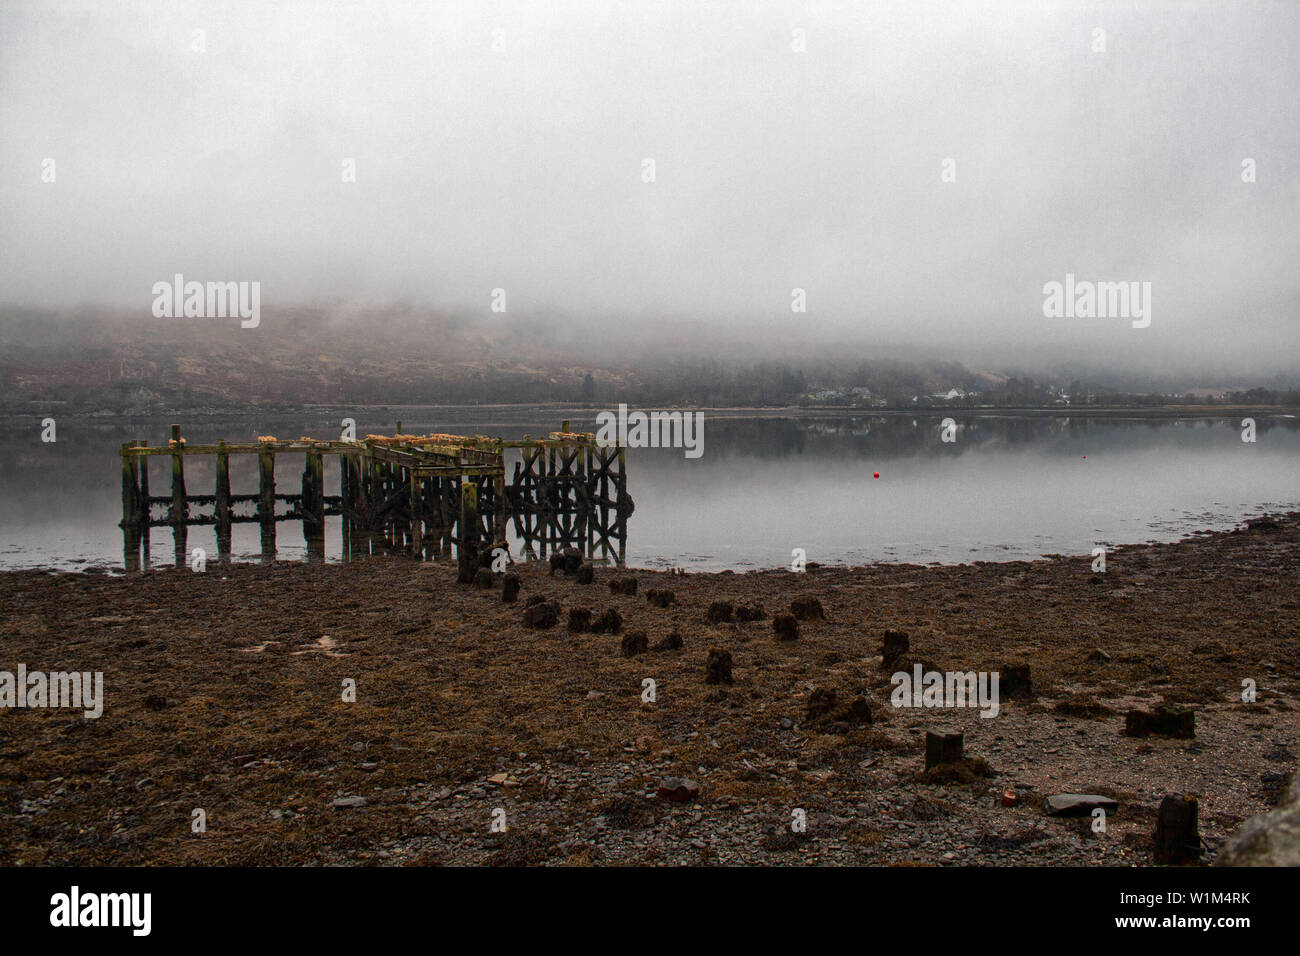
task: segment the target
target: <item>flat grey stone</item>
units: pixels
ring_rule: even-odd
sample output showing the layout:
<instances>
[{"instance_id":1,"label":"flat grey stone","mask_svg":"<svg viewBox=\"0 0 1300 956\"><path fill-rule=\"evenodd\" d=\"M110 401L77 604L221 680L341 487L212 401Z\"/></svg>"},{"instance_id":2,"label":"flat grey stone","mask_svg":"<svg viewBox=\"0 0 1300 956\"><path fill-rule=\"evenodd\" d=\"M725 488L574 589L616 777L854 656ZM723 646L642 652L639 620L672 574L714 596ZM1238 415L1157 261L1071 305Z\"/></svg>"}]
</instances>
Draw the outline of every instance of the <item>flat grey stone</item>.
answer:
<instances>
[{"instance_id":1,"label":"flat grey stone","mask_svg":"<svg viewBox=\"0 0 1300 956\"><path fill-rule=\"evenodd\" d=\"M1116 800L1101 795L1087 794L1061 793L1046 798L1046 808L1049 815L1059 815L1090 814L1093 809L1100 808L1110 813L1118 809L1118 804Z\"/></svg>"}]
</instances>

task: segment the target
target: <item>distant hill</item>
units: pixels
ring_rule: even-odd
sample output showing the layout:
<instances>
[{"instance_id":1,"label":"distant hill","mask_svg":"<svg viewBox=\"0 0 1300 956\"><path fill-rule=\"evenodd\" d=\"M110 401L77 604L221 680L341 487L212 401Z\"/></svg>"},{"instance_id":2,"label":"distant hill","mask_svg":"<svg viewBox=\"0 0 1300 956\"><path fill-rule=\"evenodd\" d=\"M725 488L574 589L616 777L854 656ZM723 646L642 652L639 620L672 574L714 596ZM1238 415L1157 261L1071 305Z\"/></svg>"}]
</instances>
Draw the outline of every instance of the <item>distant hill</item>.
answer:
<instances>
[{"instance_id":1,"label":"distant hill","mask_svg":"<svg viewBox=\"0 0 1300 956\"><path fill-rule=\"evenodd\" d=\"M616 322L593 326L531 318L474 323L409 307L370 313L304 309L279 313L256 329L241 329L234 319L173 319L82 311L56 313L8 308L0 316L0 411L13 413L56 408L80 414L202 413L258 406L583 402L705 406L842 405L889 407L1004 405L1052 406L1141 400L1147 404L1170 401L1169 382L1154 385L1003 369L969 368L957 361L892 358L862 347L815 348L759 344L752 338L730 342L726 332L664 322L655 340L622 334ZM1272 383L1272 388L1255 388L1243 399L1259 404L1300 404L1297 389ZM1196 401L1228 399L1197 381Z\"/></svg>"}]
</instances>

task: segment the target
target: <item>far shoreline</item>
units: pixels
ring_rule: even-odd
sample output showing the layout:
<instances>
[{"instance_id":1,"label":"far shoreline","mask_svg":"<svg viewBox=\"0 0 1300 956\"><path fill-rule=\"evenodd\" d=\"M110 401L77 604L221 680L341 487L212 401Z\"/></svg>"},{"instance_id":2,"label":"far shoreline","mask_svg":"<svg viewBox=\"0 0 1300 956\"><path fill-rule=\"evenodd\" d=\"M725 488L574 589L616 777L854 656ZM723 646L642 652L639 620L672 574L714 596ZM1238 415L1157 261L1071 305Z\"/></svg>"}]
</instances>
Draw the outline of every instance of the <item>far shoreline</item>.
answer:
<instances>
[{"instance_id":1,"label":"far shoreline","mask_svg":"<svg viewBox=\"0 0 1300 956\"><path fill-rule=\"evenodd\" d=\"M1277 418L1300 418L1300 406L1272 405L1055 406L929 406L913 408L875 408L845 405L792 406L705 406L690 404L628 404L630 408L645 410L691 410L722 418L842 419L848 417L906 418L911 417L985 417L1133 419L1214 419L1244 415ZM0 420L12 423L25 422L33 416L56 415L75 423L146 424L154 423L251 420L272 421L316 415L359 415L390 415L408 420L412 414L449 413L477 416L499 413L544 412L579 420L617 406L618 402L577 405L561 403L526 403L417 405L387 404L323 404L211 407L130 413L113 410L61 410L58 402L49 402L25 411L10 410L0 413Z\"/></svg>"}]
</instances>

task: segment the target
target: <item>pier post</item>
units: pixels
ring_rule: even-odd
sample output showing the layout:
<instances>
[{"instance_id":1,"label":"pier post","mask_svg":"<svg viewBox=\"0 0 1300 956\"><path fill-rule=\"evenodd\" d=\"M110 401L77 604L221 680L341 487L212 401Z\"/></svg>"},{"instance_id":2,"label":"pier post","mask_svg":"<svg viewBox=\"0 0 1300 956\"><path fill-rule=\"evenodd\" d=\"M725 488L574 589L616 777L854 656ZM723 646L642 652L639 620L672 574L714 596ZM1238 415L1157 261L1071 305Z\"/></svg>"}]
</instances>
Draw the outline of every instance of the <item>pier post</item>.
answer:
<instances>
[{"instance_id":1,"label":"pier post","mask_svg":"<svg viewBox=\"0 0 1300 956\"><path fill-rule=\"evenodd\" d=\"M140 515L138 467L139 457L127 451L134 447L134 443L127 443L122 446L121 454L122 462L122 528L138 526Z\"/></svg>"},{"instance_id":2,"label":"pier post","mask_svg":"<svg viewBox=\"0 0 1300 956\"><path fill-rule=\"evenodd\" d=\"M123 516L122 522L124 567L128 572L140 570L141 507L139 497L138 468L139 463L148 459L126 452L139 443L129 443L122 446L122 482Z\"/></svg>"},{"instance_id":3,"label":"pier post","mask_svg":"<svg viewBox=\"0 0 1300 956\"><path fill-rule=\"evenodd\" d=\"M588 444L584 451L584 495L585 513L584 518L585 540L584 544L585 556L589 561L595 557L595 534L593 526L596 520L596 511L593 507L593 457L591 448Z\"/></svg>"},{"instance_id":4,"label":"pier post","mask_svg":"<svg viewBox=\"0 0 1300 956\"><path fill-rule=\"evenodd\" d=\"M479 535L477 497L478 490L476 483L462 480L460 487L460 504L458 570L458 579L461 583L468 584L472 582L477 570L479 546Z\"/></svg>"},{"instance_id":5,"label":"pier post","mask_svg":"<svg viewBox=\"0 0 1300 956\"><path fill-rule=\"evenodd\" d=\"M338 458L340 471L340 497L341 511L346 515L355 510L355 492L352 485L352 478L350 460L348 456L340 454Z\"/></svg>"},{"instance_id":6,"label":"pier post","mask_svg":"<svg viewBox=\"0 0 1300 956\"><path fill-rule=\"evenodd\" d=\"M188 555L188 511L184 475L183 441L180 424L171 424L172 472L171 518L174 541L175 561L176 567L183 568L187 565Z\"/></svg>"},{"instance_id":7,"label":"pier post","mask_svg":"<svg viewBox=\"0 0 1300 956\"><path fill-rule=\"evenodd\" d=\"M354 498L357 522L369 525L370 521L370 504L372 492L367 466L368 458L364 459L359 456L352 462L351 468L354 487Z\"/></svg>"},{"instance_id":8,"label":"pier post","mask_svg":"<svg viewBox=\"0 0 1300 956\"><path fill-rule=\"evenodd\" d=\"M369 481L369 500L370 512L368 518L368 522L372 530L380 530L382 526L380 515L380 502L384 499L383 484L381 480L379 463L372 457L367 462Z\"/></svg>"},{"instance_id":9,"label":"pier post","mask_svg":"<svg viewBox=\"0 0 1300 956\"><path fill-rule=\"evenodd\" d=\"M626 560L627 513L625 509L626 487L626 451L621 445L618 450L618 502L616 523L618 539L618 566L625 566Z\"/></svg>"},{"instance_id":10,"label":"pier post","mask_svg":"<svg viewBox=\"0 0 1300 956\"><path fill-rule=\"evenodd\" d=\"M221 561L229 561L231 553L231 530L229 456L226 450L226 444L224 440L218 443L219 450L216 457L215 499L215 515L218 550L218 556Z\"/></svg>"},{"instance_id":11,"label":"pier post","mask_svg":"<svg viewBox=\"0 0 1300 956\"><path fill-rule=\"evenodd\" d=\"M150 526L152 509L150 498L149 475L149 466L150 456L142 454L139 458L138 468L139 472L139 495L138 500L140 509L138 513L138 517L146 537ZM148 448L148 441L138 440L135 445L142 448Z\"/></svg>"},{"instance_id":12,"label":"pier post","mask_svg":"<svg viewBox=\"0 0 1300 956\"><path fill-rule=\"evenodd\" d=\"M183 450L180 424L173 424L171 445L172 451L172 480L171 511L169 518L173 525L182 526L186 523L187 513L183 458Z\"/></svg>"},{"instance_id":13,"label":"pier post","mask_svg":"<svg viewBox=\"0 0 1300 956\"><path fill-rule=\"evenodd\" d=\"M504 545L507 537L508 527L508 505L505 493L504 474L498 474L493 480L494 498L493 521L493 545Z\"/></svg>"},{"instance_id":14,"label":"pier post","mask_svg":"<svg viewBox=\"0 0 1300 956\"><path fill-rule=\"evenodd\" d=\"M408 505L411 519L410 546L412 551L417 554L422 554L422 536L423 532L422 511L422 479L417 477L413 469L408 469L407 474L408 496Z\"/></svg>"},{"instance_id":15,"label":"pier post","mask_svg":"<svg viewBox=\"0 0 1300 956\"><path fill-rule=\"evenodd\" d=\"M313 560L323 560L324 552L324 478L323 455L319 450L313 450L306 453L305 469L303 473L300 506L303 517L303 527L309 558Z\"/></svg>"},{"instance_id":16,"label":"pier post","mask_svg":"<svg viewBox=\"0 0 1300 956\"><path fill-rule=\"evenodd\" d=\"M258 515L260 520L262 556L264 560L273 560L276 552L274 455L269 449L263 448L258 452L259 466L259 492Z\"/></svg>"}]
</instances>

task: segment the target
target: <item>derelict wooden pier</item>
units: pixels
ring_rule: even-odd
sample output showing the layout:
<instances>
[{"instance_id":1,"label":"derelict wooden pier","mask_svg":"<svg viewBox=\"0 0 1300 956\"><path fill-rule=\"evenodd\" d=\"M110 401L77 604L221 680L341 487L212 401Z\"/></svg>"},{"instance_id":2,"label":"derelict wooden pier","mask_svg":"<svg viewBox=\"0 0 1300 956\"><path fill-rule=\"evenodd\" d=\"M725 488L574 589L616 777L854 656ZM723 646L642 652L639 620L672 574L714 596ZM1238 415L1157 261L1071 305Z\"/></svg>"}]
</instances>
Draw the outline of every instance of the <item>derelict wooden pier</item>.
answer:
<instances>
[{"instance_id":1,"label":"derelict wooden pier","mask_svg":"<svg viewBox=\"0 0 1300 956\"><path fill-rule=\"evenodd\" d=\"M588 557L624 563L628 519L635 505L627 492L624 448L596 443L592 434L570 432L568 425L544 438L515 440L478 436L403 434L400 421L395 435L368 435L362 439L279 439L267 435L252 443L188 444L175 424L169 442L154 447L139 439L121 447L124 562L130 571L149 564L150 528L164 526L173 529L177 565L189 560L188 528L215 525L218 560L229 560L234 524L259 524L262 557L274 560L278 523L301 522L309 559L324 559L326 518L340 518L345 558L375 553L408 553L431 560L457 553L462 567L474 564L481 550L509 543L511 529L522 551L514 557L545 557L548 551L575 545ZM231 457L256 456L257 491L233 493L231 483ZM292 494L276 488L276 462L289 455L302 456L303 470ZM149 465L159 459L171 466L169 494L151 494ZM191 494L187 485L187 462L211 473L212 493ZM326 494L326 460L336 461L339 494ZM506 472L508 456L515 466L508 482Z\"/></svg>"}]
</instances>

